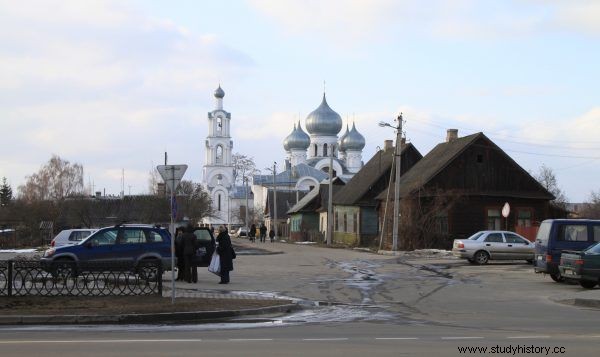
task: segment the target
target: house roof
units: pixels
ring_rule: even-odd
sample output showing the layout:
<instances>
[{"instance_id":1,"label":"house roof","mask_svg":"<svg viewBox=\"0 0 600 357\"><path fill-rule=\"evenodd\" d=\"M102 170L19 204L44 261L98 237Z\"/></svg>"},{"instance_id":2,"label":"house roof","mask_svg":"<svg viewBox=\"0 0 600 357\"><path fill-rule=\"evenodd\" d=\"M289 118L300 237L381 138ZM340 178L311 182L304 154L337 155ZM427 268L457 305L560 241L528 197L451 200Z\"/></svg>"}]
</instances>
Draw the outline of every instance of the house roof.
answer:
<instances>
[{"instance_id":1,"label":"house roof","mask_svg":"<svg viewBox=\"0 0 600 357\"><path fill-rule=\"evenodd\" d=\"M298 202L303 198L305 194L301 191L291 190L287 190L283 191L278 189L277 192L277 218L279 219L286 216L289 209L297 203L296 200L298 197ZM272 205L271 202L273 202L273 190L269 188L267 195L266 203L264 208L264 212L266 216L271 216Z\"/></svg>"},{"instance_id":2,"label":"house roof","mask_svg":"<svg viewBox=\"0 0 600 357\"><path fill-rule=\"evenodd\" d=\"M329 185L328 180L325 180L307 194L295 205L286 213L291 214L306 211L318 211L319 209L328 205L328 201ZM335 177L333 181L333 191L334 195L344 186L345 182L341 177Z\"/></svg>"},{"instance_id":3,"label":"house roof","mask_svg":"<svg viewBox=\"0 0 600 357\"><path fill-rule=\"evenodd\" d=\"M275 183L278 185L293 185L297 182L299 178L308 176L315 178L319 182L328 177L327 173L305 164L298 164L290 169L283 171L275 176ZM258 185L269 186L273 186L273 175L253 175L253 184Z\"/></svg>"},{"instance_id":4,"label":"house roof","mask_svg":"<svg viewBox=\"0 0 600 357\"><path fill-rule=\"evenodd\" d=\"M231 191L231 198L234 199L241 199L246 198L246 191L248 194L248 199L253 199L253 192L252 192L250 187L248 186L234 186Z\"/></svg>"},{"instance_id":5,"label":"house roof","mask_svg":"<svg viewBox=\"0 0 600 357\"><path fill-rule=\"evenodd\" d=\"M500 152L525 174L530 175L523 169L508 155L481 132L474 134L459 138L449 142L440 143L435 147L409 170L406 174L402 175L400 189L400 197L405 197L409 195L413 192L423 187L450 164L456 158L470 146L474 144L478 139L484 139ZM478 191L464 192L467 194L477 194L494 195L510 197L519 197L552 199L555 197L538 183L540 190L533 192L502 192L488 191L482 192ZM386 200L388 190L385 190L377 196L377 199ZM390 186L390 195L394 195L394 185Z\"/></svg>"},{"instance_id":6,"label":"house roof","mask_svg":"<svg viewBox=\"0 0 600 357\"><path fill-rule=\"evenodd\" d=\"M353 205L360 201L364 196L381 177L381 176L390 172L394 156L394 148L385 151L380 150L368 161L360 171L353 176L350 180L335 196L333 200L335 205ZM401 155L409 151L407 150L417 150L411 143L409 143L402 147Z\"/></svg>"}]
</instances>

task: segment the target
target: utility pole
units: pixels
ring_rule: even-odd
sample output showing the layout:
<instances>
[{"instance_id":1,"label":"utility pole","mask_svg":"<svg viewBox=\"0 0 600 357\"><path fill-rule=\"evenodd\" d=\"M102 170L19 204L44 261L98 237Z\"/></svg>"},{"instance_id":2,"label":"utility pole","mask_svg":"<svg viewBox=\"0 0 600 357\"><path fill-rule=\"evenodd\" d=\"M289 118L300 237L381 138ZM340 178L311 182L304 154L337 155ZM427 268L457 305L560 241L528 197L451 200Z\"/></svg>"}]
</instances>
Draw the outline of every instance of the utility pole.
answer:
<instances>
[{"instance_id":1,"label":"utility pole","mask_svg":"<svg viewBox=\"0 0 600 357\"><path fill-rule=\"evenodd\" d=\"M245 201L246 205L245 212L245 224L247 229L247 233L249 237L249 233L248 214L248 209L249 211L248 202L248 180L246 176L245 175L245 171L243 171L243 178L245 193Z\"/></svg>"},{"instance_id":2,"label":"utility pole","mask_svg":"<svg viewBox=\"0 0 600 357\"><path fill-rule=\"evenodd\" d=\"M333 226L334 222L333 217L333 207L332 203L333 189L333 146L329 156L329 168L328 172L329 176L328 201L327 225L327 236L326 240L328 246L332 244Z\"/></svg>"},{"instance_id":3,"label":"utility pole","mask_svg":"<svg viewBox=\"0 0 600 357\"><path fill-rule=\"evenodd\" d=\"M393 228L393 232L392 251L397 251L398 249L399 212L400 189L401 171L401 148L402 126L402 114L401 112L397 119L396 145L395 150L395 160L396 164L394 194L394 205Z\"/></svg>"},{"instance_id":4,"label":"utility pole","mask_svg":"<svg viewBox=\"0 0 600 357\"><path fill-rule=\"evenodd\" d=\"M397 124L395 127L390 124L385 122L379 122L379 127L390 127L396 129L396 142L394 151L395 161L395 174L394 197L393 229L392 236L392 250L397 252L398 248L399 220L400 216L399 208L400 194L401 166L401 145L403 118L402 113L396 118Z\"/></svg>"},{"instance_id":5,"label":"utility pole","mask_svg":"<svg viewBox=\"0 0 600 357\"><path fill-rule=\"evenodd\" d=\"M277 191L276 186L276 162L274 162L273 167L273 198L273 212L274 220L273 218L274 226L275 239L277 239L278 235L277 218L277 200L276 195Z\"/></svg>"}]
</instances>

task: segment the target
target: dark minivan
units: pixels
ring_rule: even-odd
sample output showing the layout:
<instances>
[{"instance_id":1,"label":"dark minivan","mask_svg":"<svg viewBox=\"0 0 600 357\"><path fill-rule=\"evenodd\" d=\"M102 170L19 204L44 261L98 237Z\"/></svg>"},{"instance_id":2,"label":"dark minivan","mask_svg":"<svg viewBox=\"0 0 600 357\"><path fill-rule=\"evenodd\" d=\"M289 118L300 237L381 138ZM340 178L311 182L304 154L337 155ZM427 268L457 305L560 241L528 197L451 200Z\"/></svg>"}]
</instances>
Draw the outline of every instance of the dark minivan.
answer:
<instances>
[{"instance_id":1,"label":"dark minivan","mask_svg":"<svg viewBox=\"0 0 600 357\"><path fill-rule=\"evenodd\" d=\"M535 244L535 260L534 264L535 272L549 274L553 280L559 282L564 280L559 271L560 258L563 251L568 250L580 251L584 250L593 244L600 241L600 220L568 219L549 219L542 222L537 234Z\"/></svg>"}]
</instances>

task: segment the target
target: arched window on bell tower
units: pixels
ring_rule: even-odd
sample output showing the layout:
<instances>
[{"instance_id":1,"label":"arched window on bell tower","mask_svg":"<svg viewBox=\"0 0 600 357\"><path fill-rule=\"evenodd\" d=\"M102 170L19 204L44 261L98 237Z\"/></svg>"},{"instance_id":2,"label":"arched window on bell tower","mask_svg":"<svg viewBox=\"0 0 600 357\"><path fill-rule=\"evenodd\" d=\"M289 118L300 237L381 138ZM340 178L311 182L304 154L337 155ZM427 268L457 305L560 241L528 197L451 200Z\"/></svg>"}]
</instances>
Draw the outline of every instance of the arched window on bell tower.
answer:
<instances>
[{"instance_id":1,"label":"arched window on bell tower","mask_svg":"<svg viewBox=\"0 0 600 357\"><path fill-rule=\"evenodd\" d=\"M216 129L218 133L220 133L222 132L223 124L222 119L219 115L219 117L217 117L216 123L217 127Z\"/></svg>"},{"instance_id":2,"label":"arched window on bell tower","mask_svg":"<svg viewBox=\"0 0 600 357\"><path fill-rule=\"evenodd\" d=\"M328 156L327 151L328 146L326 142L323 146L323 156Z\"/></svg>"},{"instance_id":3,"label":"arched window on bell tower","mask_svg":"<svg viewBox=\"0 0 600 357\"><path fill-rule=\"evenodd\" d=\"M314 144L314 156L317 157L318 155L318 151L317 151L318 149L317 144Z\"/></svg>"},{"instance_id":4,"label":"arched window on bell tower","mask_svg":"<svg viewBox=\"0 0 600 357\"><path fill-rule=\"evenodd\" d=\"M223 147L220 145L219 144L216 148L216 164L222 164L223 162Z\"/></svg>"}]
</instances>

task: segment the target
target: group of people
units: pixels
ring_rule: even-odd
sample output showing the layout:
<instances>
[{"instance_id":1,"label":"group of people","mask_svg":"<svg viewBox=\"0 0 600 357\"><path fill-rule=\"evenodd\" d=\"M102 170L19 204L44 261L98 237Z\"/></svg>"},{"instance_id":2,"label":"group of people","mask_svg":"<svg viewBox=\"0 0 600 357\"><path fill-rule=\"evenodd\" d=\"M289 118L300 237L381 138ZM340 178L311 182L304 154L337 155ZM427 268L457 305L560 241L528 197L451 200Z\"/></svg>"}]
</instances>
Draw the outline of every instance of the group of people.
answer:
<instances>
[{"instance_id":1,"label":"group of people","mask_svg":"<svg viewBox=\"0 0 600 357\"><path fill-rule=\"evenodd\" d=\"M189 283L197 283L198 279L198 256L197 251L201 247L194 233L194 227L190 224L184 228L179 228L176 230L175 247L175 251L177 259L177 266L178 270L177 281L185 281ZM235 254L227 229L222 225L218 227L218 234L216 238L216 251L219 255L220 263L220 280L219 284L228 284L230 280L229 272L233 270L233 261Z\"/></svg>"},{"instance_id":2,"label":"group of people","mask_svg":"<svg viewBox=\"0 0 600 357\"><path fill-rule=\"evenodd\" d=\"M257 229L256 225L252 224L250 228L248 233L248 237L251 242L255 242L256 237L258 234L260 241L261 242L265 242L266 237L267 233L267 227L263 224L265 223L261 223L260 227ZM275 233L272 228L269 232L269 236L271 243L274 243Z\"/></svg>"}]
</instances>

